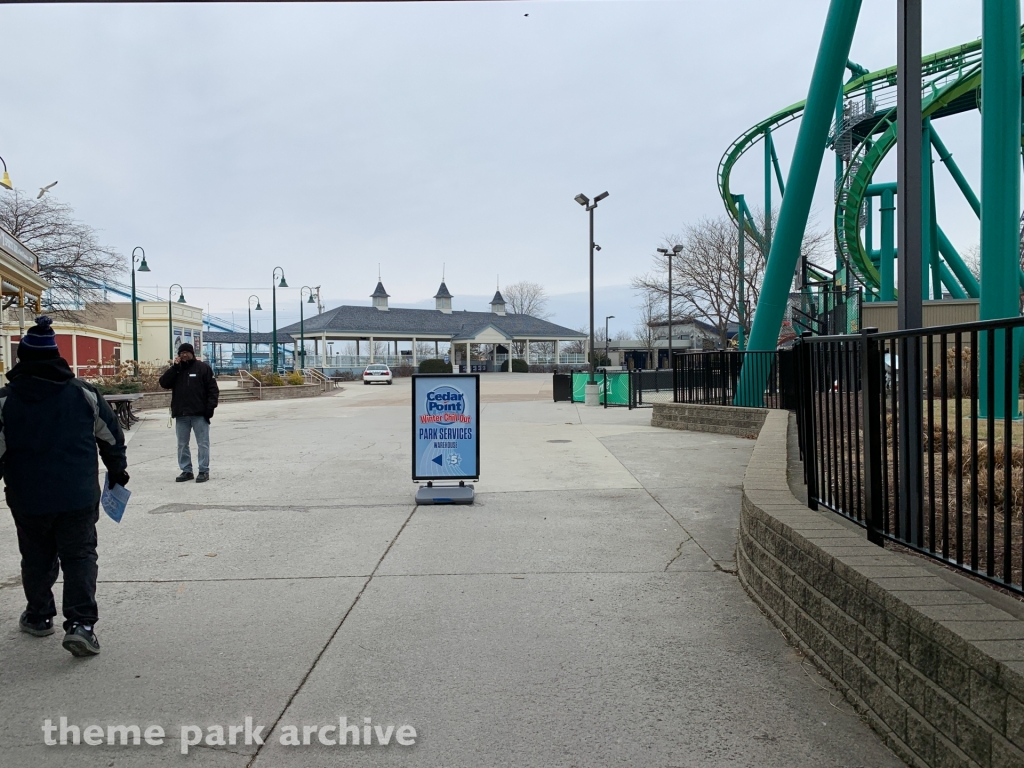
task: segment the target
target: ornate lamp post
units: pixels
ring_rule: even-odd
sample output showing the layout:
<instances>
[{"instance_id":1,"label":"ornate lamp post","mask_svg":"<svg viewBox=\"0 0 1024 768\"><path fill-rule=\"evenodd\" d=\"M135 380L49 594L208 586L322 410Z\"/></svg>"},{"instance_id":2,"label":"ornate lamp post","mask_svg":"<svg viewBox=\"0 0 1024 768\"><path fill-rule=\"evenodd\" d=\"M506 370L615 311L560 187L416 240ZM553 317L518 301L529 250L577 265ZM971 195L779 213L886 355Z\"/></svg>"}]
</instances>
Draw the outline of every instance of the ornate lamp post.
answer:
<instances>
[{"instance_id":1,"label":"ornate lamp post","mask_svg":"<svg viewBox=\"0 0 1024 768\"><path fill-rule=\"evenodd\" d=\"M172 305L172 299L173 291L176 286L179 290L179 296L177 303L185 304L185 300L183 292L183 287L179 284L173 284L169 287L168 294L168 318L169 328L168 332L169 336L169 354L168 359L173 360L175 356L173 348L173 328Z\"/></svg>"},{"instance_id":2,"label":"ornate lamp post","mask_svg":"<svg viewBox=\"0 0 1024 768\"><path fill-rule=\"evenodd\" d=\"M278 353L276 333L276 287L288 288L283 269L279 266L274 268L272 276L272 337L271 341L272 345L272 373L276 373L278 369ZM276 282L278 269L281 273L280 282Z\"/></svg>"},{"instance_id":3,"label":"ornate lamp post","mask_svg":"<svg viewBox=\"0 0 1024 768\"><path fill-rule=\"evenodd\" d=\"M0 186L8 190L12 190L13 186L8 173L5 161L0 156L0 164L3 168L3 173L1 178L0 176Z\"/></svg>"},{"instance_id":4,"label":"ornate lamp post","mask_svg":"<svg viewBox=\"0 0 1024 768\"><path fill-rule=\"evenodd\" d=\"M146 261L144 249L141 247L137 247L132 251L131 262L132 269L131 290L132 316L133 344L133 358L135 376L138 376L139 371L138 362L139 358L138 339L137 310L136 285L136 280L135 276L136 270L135 263L139 263L138 272L149 272L150 270ZM141 262L137 262L136 251L141 251Z\"/></svg>"},{"instance_id":5,"label":"ornate lamp post","mask_svg":"<svg viewBox=\"0 0 1024 768\"><path fill-rule=\"evenodd\" d=\"M256 311L262 311L259 299L256 295L250 295L247 302L248 312L248 333L247 356L247 362L250 373L253 368L252 339L252 324L251 313L253 310L251 303L252 299L256 299L257 302Z\"/></svg>"},{"instance_id":6,"label":"ornate lamp post","mask_svg":"<svg viewBox=\"0 0 1024 768\"><path fill-rule=\"evenodd\" d=\"M296 362L297 370L305 369L304 360L306 352L304 344L304 309L302 300L304 291L309 291L309 298L307 303L312 304L316 303L313 296L319 293L309 286L303 286L300 290L300 347L299 358Z\"/></svg>"}]
</instances>

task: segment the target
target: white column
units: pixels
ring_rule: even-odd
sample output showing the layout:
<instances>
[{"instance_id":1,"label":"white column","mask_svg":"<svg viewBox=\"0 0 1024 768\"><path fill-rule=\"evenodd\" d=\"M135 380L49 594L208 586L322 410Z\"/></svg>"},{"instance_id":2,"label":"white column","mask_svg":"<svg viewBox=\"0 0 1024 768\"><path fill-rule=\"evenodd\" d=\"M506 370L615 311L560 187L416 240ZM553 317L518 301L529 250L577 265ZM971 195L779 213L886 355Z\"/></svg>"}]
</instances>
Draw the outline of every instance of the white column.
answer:
<instances>
[{"instance_id":1,"label":"white column","mask_svg":"<svg viewBox=\"0 0 1024 768\"><path fill-rule=\"evenodd\" d=\"M322 362L324 367L326 367L327 347L327 342L326 331L322 335Z\"/></svg>"},{"instance_id":2,"label":"white column","mask_svg":"<svg viewBox=\"0 0 1024 768\"><path fill-rule=\"evenodd\" d=\"M374 337L370 335L369 340L369 351L370 363L374 362L375 345L374 344Z\"/></svg>"},{"instance_id":3,"label":"white column","mask_svg":"<svg viewBox=\"0 0 1024 768\"><path fill-rule=\"evenodd\" d=\"M417 341L415 337L412 340L412 359L413 367L416 368L418 364L417 359Z\"/></svg>"},{"instance_id":4,"label":"white column","mask_svg":"<svg viewBox=\"0 0 1024 768\"><path fill-rule=\"evenodd\" d=\"M559 364L560 346L560 340L556 339L554 343L555 366Z\"/></svg>"}]
</instances>

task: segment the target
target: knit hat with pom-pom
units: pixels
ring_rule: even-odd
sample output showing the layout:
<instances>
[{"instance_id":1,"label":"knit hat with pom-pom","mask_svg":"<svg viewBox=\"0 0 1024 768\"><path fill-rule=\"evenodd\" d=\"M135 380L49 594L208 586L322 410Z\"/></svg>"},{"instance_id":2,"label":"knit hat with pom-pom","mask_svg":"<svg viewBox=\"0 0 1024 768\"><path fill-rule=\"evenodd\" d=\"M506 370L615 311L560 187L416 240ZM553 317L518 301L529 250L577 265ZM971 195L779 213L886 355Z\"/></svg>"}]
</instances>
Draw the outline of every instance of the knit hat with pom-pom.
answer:
<instances>
[{"instance_id":1,"label":"knit hat with pom-pom","mask_svg":"<svg viewBox=\"0 0 1024 768\"><path fill-rule=\"evenodd\" d=\"M42 316L36 319L35 325L28 329L20 341L18 347L17 356L21 361L56 359L60 356L54 332L51 327L52 319L46 316Z\"/></svg>"}]
</instances>

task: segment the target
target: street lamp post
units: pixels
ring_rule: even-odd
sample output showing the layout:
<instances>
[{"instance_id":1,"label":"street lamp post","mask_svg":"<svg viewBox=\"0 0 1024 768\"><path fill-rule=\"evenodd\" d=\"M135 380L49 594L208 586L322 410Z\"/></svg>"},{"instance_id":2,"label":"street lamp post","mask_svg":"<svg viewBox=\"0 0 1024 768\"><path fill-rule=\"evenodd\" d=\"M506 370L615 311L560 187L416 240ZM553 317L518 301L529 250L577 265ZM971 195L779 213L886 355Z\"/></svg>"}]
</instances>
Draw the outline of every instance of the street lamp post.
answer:
<instances>
[{"instance_id":1,"label":"street lamp post","mask_svg":"<svg viewBox=\"0 0 1024 768\"><path fill-rule=\"evenodd\" d=\"M259 299L256 295L250 295L247 301L248 315L248 334L247 357L248 368L251 374L253 367L252 340L252 326L251 313L253 309L250 302L255 298L257 301L256 311L262 311Z\"/></svg>"},{"instance_id":2,"label":"street lamp post","mask_svg":"<svg viewBox=\"0 0 1024 768\"><path fill-rule=\"evenodd\" d=\"M0 164L2 164L3 170L2 177L0 177L0 186L8 190L13 190L13 186L8 173L5 161L0 156Z\"/></svg>"},{"instance_id":3,"label":"street lamp post","mask_svg":"<svg viewBox=\"0 0 1024 768\"><path fill-rule=\"evenodd\" d=\"M674 370L673 355L673 309L672 305L673 293L672 279L673 273L673 256L679 254L683 249L682 244L676 244L670 251L665 248L658 248L657 251L667 257L668 268L667 272L668 276L667 295L668 299L667 328L667 350L669 367ZM660 360L658 365L654 366L660 369Z\"/></svg>"},{"instance_id":4,"label":"street lamp post","mask_svg":"<svg viewBox=\"0 0 1024 768\"><path fill-rule=\"evenodd\" d=\"M605 358L605 365L607 366L609 363L609 326L608 321L615 318L615 316L606 316L606 331L605 335L606 339Z\"/></svg>"},{"instance_id":5,"label":"street lamp post","mask_svg":"<svg viewBox=\"0 0 1024 768\"><path fill-rule=\"evenodd\" d=\"M137 314L136 281L135 275L136 271L136 251L142 251L141 263L139 263L138 272L149 272L150 270L147 264L143 247L137 247L132 251L131 262L132 269L131 292L132 314L133 346L133 353L134 375L138 377L139 369L138 362L139 358L138 339Z\"/></svg>"},{"instance_id":6,"label":"street lamp post","mask_svg":"<svg viewBox=\"0 0 1024 768\"><path fill-rule=\"evenodd\" d=\"M276 333L276 288L280 287L284 288L288 287L284 274L283 268L279 267L275 267L272 274L272 336L271 340L272 346L272 373L276 373L278 369L278 351ZM277 273L279 269L281 273L280 283L277 283Z\"/></svg>"},{"instance_id":7,"label":"street lamp post","mask_svg":"<svg viewBox=\"0 0 1024 768\"><path fill-rule=\"evenodd\" d=\"M173 327L172 304L172 299L173 291L176 286L179 290L179 297L176 303L185 303L182 285L178 284L173 284L169 287L168 294L168 312L169 334L169 359L173 360L175 356L173 348Z\"/></svg>"},{"instance_id":8,"label":"street lamp post","mask_svg":"<svg viewBox=\"0 0 1024 768\"><path fill-rule=\"evenodd\" d=\"M305 368L304 361L306 352L304 344L304 321L303 292L308 290L309 294L308 303L315 304L313 296L319 293L309 286L303 286L300 290L300 347L298 369L301 370Z\"/></svg>"},{"instance_id":9,"label":"street lamp post","mask_svg":"<svg viewBox=\"0 0 1024 768\"><path fill-rule=\"evenodd\" d=\"M606 191L594 197L593 202L581 193L573 199L585 208L589 215L589 314L590 336L590 370L589 385L595 385L596 361L594 357L594 346L595 342L594 329L594 253L596 245L594 241L594 211L600 202L610 194Z\"/></svg>"}]
</instances>

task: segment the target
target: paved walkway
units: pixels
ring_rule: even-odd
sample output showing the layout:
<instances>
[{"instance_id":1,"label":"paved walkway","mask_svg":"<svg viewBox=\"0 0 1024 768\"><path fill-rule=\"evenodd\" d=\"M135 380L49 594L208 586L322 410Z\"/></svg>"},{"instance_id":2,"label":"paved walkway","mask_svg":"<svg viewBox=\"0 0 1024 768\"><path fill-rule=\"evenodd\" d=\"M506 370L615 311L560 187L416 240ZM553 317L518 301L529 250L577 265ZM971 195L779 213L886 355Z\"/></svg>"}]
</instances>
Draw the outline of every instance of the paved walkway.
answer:
<instances>
[{"instance_id":1,"label":"paved walkway","mask_svg":"<svg viewBox=\"0 0 1024 768\"><path fill-rule=\"evenodd\" d=\"M550 376L483 376L483 477L474 507L414 507L411 502L408 380L387 388L353 386L334 396L312 400L226 404L213 420L213 477L207 485L175 484L174 438L164 415L152 413L134 430L129 448L133 501L121 525L100 521L101 656L79 661L60 649L60 635L38 640L16 631L22 604L13 527L7 514L0 519L0 766L218 766L272 768L335 766L513 767L562 766L887 768L902 765L752 605L733 574L739 486L752 441L650 428L650 411L603 410L550 402ZM42 722L63 716L76 725L161 725L169 737L162 746L43 746ZM281 746L283 726L335 726L343 715L349 724L413 725L415 746L375 746L322 746L314 729L308 746ZM249 716L267 744L199 745L180 755L181 726L242 725Z\"/></svg>"}]
</instances>

